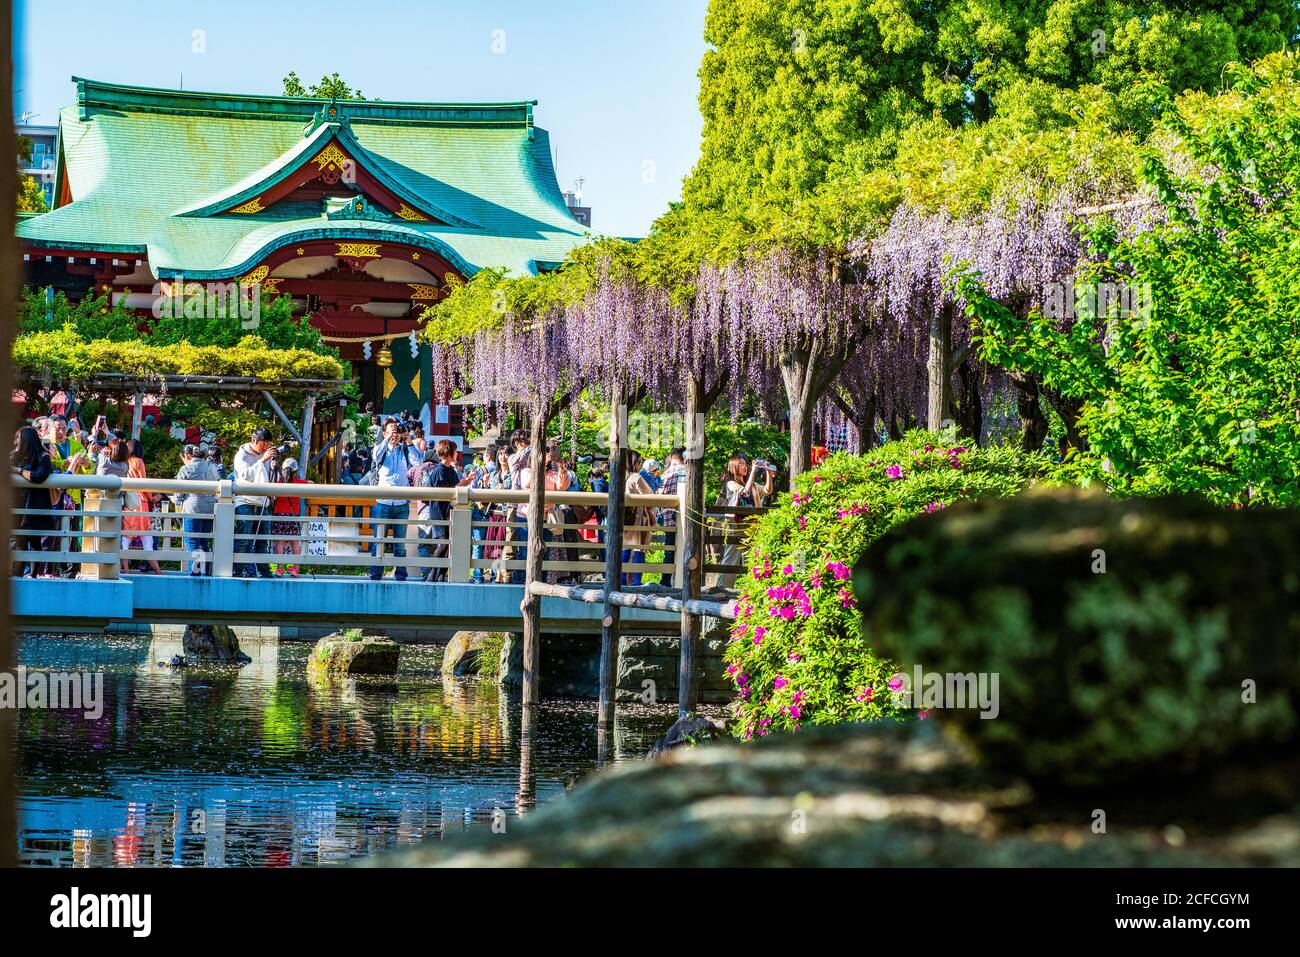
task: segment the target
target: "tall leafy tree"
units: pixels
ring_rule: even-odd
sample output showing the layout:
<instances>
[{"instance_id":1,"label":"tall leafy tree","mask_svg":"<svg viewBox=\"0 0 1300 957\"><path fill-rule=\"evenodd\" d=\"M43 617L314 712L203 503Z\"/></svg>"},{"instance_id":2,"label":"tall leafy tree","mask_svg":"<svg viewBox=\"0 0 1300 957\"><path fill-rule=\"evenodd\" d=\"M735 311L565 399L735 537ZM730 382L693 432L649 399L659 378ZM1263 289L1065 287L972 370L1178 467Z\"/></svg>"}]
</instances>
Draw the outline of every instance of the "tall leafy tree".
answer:
<instances>
[{"instance_id":1,"label":"tall leafy tree","mask_svg":"<svg viewBox=\"0 0 1300 957\"><path fill-rule=\"evenodd\" d=\"M1295 503L1300 494L1300 243L1300 56L1276 54L1251 69L1234 68L1232 89L1220 95L1190 94L1181 98L1162 123L1168 146L1146 150L1143 173L1165 217L1150 228L1121 230L1108 223L1092 230L1095 264L1078 276L1076 319L1068 324L1035 309L1025 321L985 295L971 276L963 281L989 360L1039 376L1049 386L1081 402L1078 426L1088 441L1071 462L1080 472L1132 492L1193 491L1223 502Z\"/></svg>"}]
</instances>

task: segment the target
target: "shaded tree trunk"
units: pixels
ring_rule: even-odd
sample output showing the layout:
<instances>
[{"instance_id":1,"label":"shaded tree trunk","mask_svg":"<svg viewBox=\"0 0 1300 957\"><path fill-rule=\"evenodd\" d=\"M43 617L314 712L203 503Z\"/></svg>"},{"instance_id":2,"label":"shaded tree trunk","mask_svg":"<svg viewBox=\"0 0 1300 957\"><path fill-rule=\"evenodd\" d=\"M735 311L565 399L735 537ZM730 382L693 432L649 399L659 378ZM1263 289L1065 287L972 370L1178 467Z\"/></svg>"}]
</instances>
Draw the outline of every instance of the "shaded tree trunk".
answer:
<instances>
[{"instance_id":1,"label":"shaded tree trunk","mask_svg":"<svg viewBox=\"0 0 1300 957\"><path fill-rule=\"evenodd\" d=\"M958 368L958 375L960 383L960 399L955 408L955 419L961 434L968 436L978 444L982 437L983 418L982 399L980 395L978 375L972 361L963 361Z\"/></svg>"},{"instance_id":2,"label":"shaded tree trunk","mask_svg":"<svg viewBox=\"0 0 1300 957\"><path fill-rule=\"evenodd\" d=\"M1041 449L1046 437L1048 424L1040 405L1040 397L1041 393L1037 377L1020 372L1009 372L1009 378L1018 390L1017 407L1020 420L1021 446L1027 451L1037 451Z\"/></svg>"},{"instance_id":3,"label":"shaded tree trunk","mask_svg":"<svg viewBox=\"0 0 1300 957\"><path fill-rule=\"evenodd\" d=\"M951 403L950 388L952 305L940 309L930 320L929 341L929 356L927 364L928 391L927 412L927 428L932 432L939 432L949 415Z\"/></svg>"},{"instance_id":4,"label":"shaded tree trunk","mask_svg":"<svg viewBox=\"0 0 1300 957\"><path fill-rule=\"evenodd\" d=\"M791 483L809 467L812 443L812 415L817 401L838 375L841 369L852 353L852 347L844 349L841 353L830 356L819 338L785 351L781 358L781 372L790 411L791 452L788 470Z\"/></svg>"}]
</instances>

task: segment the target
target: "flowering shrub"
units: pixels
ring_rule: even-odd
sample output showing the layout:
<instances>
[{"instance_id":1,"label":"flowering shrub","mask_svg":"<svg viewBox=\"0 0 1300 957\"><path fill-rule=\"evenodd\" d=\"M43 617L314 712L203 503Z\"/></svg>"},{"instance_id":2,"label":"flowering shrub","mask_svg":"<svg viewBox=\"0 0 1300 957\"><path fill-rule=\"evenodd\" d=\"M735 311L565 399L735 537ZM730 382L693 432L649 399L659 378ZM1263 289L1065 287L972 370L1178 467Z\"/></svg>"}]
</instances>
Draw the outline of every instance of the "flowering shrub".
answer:
<instances>
[{"instance_id":1,"label":"flowering shrub","mask_svg":"<svg viewBox=\"0 0 1300 957\"><path fill-rule=\"evenodd\" d=\"M863 630L850 582L852 568L865 549L888 530L905 521L940 510L958 499L1013 495L1047 472L1047 460L1011 447L978 449L919 431L860 457L839 453L799 478L791 495L758 522L750 541L750 573L739 580L738 618L732 626L727 654L728 672L736 686L736 732L747 739L776 730L797 728L804 722L829 723L894 716L889 684L897 670L893 663L875 655Z\"/></svg>"}]
</instances>

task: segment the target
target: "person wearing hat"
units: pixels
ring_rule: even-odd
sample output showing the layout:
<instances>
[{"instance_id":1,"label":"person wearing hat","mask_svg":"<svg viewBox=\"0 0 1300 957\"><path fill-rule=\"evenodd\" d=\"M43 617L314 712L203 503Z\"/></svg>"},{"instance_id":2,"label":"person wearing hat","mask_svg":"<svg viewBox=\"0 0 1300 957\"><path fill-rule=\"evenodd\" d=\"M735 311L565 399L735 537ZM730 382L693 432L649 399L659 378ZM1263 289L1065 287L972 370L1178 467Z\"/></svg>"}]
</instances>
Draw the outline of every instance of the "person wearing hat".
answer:
<instances>
[{"instance_id":1,"label":"person wearing hat","mask_svg":"<svg viewBox=\"0 0 1300 957\"><path fill-rule=\"evenodd\" d=\"M661 475L662 469L660 463L654 459L649 459L645 461L641 471L642 476L653 493L657 493L662 485L663 479Z\"/></svg>"},{"instance_id":2,"label":"person wearing hat","mask_svg":"<svg viewBox=\"0 0 1300 957\"><path fill-rule=\"evenodd\" d=\"M299 496L280 495L274 498L272 508L271 534L275 537L273 548L276 556L301 555L301 542L303 530L303 523L294 519L303 515L303 499ZM277 483L292 484L307 484L306 480L299 477L299 464L295 458L290 457L283 460L273 478ZM275 576L283 576L286 572L294 577L300 574L298 564L276 564L271 566Z\"/></svg>"},{"instance_id":3,"label":"person wearing hat","mask_svg":"<svg viewBox=\"0 0 1300 957\"><path fill-rule=\"evenodd\" d=\"M212 524L216 501L216 495L208 493L178 493L173 498L178 509L184 516L182 522L184 545L191 558L188 566L190 575L211 574L210 560ZM182 451L182 466L175 477L179 481L219 481L219 476L216 469L202 450L193 444L186 444Z\"/></svg>"}]
</instances>

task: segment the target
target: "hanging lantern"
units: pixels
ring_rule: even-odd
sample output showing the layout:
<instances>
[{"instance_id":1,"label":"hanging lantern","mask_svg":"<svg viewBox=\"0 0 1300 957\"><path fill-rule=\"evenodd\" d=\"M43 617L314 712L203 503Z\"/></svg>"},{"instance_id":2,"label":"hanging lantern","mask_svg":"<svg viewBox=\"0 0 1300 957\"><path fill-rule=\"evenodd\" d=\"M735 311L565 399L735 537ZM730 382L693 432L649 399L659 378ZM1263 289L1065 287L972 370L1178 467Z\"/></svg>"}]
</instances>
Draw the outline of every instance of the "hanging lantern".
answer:
<instances>
[{"instance_id":1,"label":"hanging lantern","mask_svg":"<svg viewBox=\"0 0 1300 957\"><path fill-rule=\"evenodd\" d=\"M379 367L384 368L390 367L393 363L393 358L391 350L386 341L376 356L376 362Z\"/></svg>"}]
</instances>

